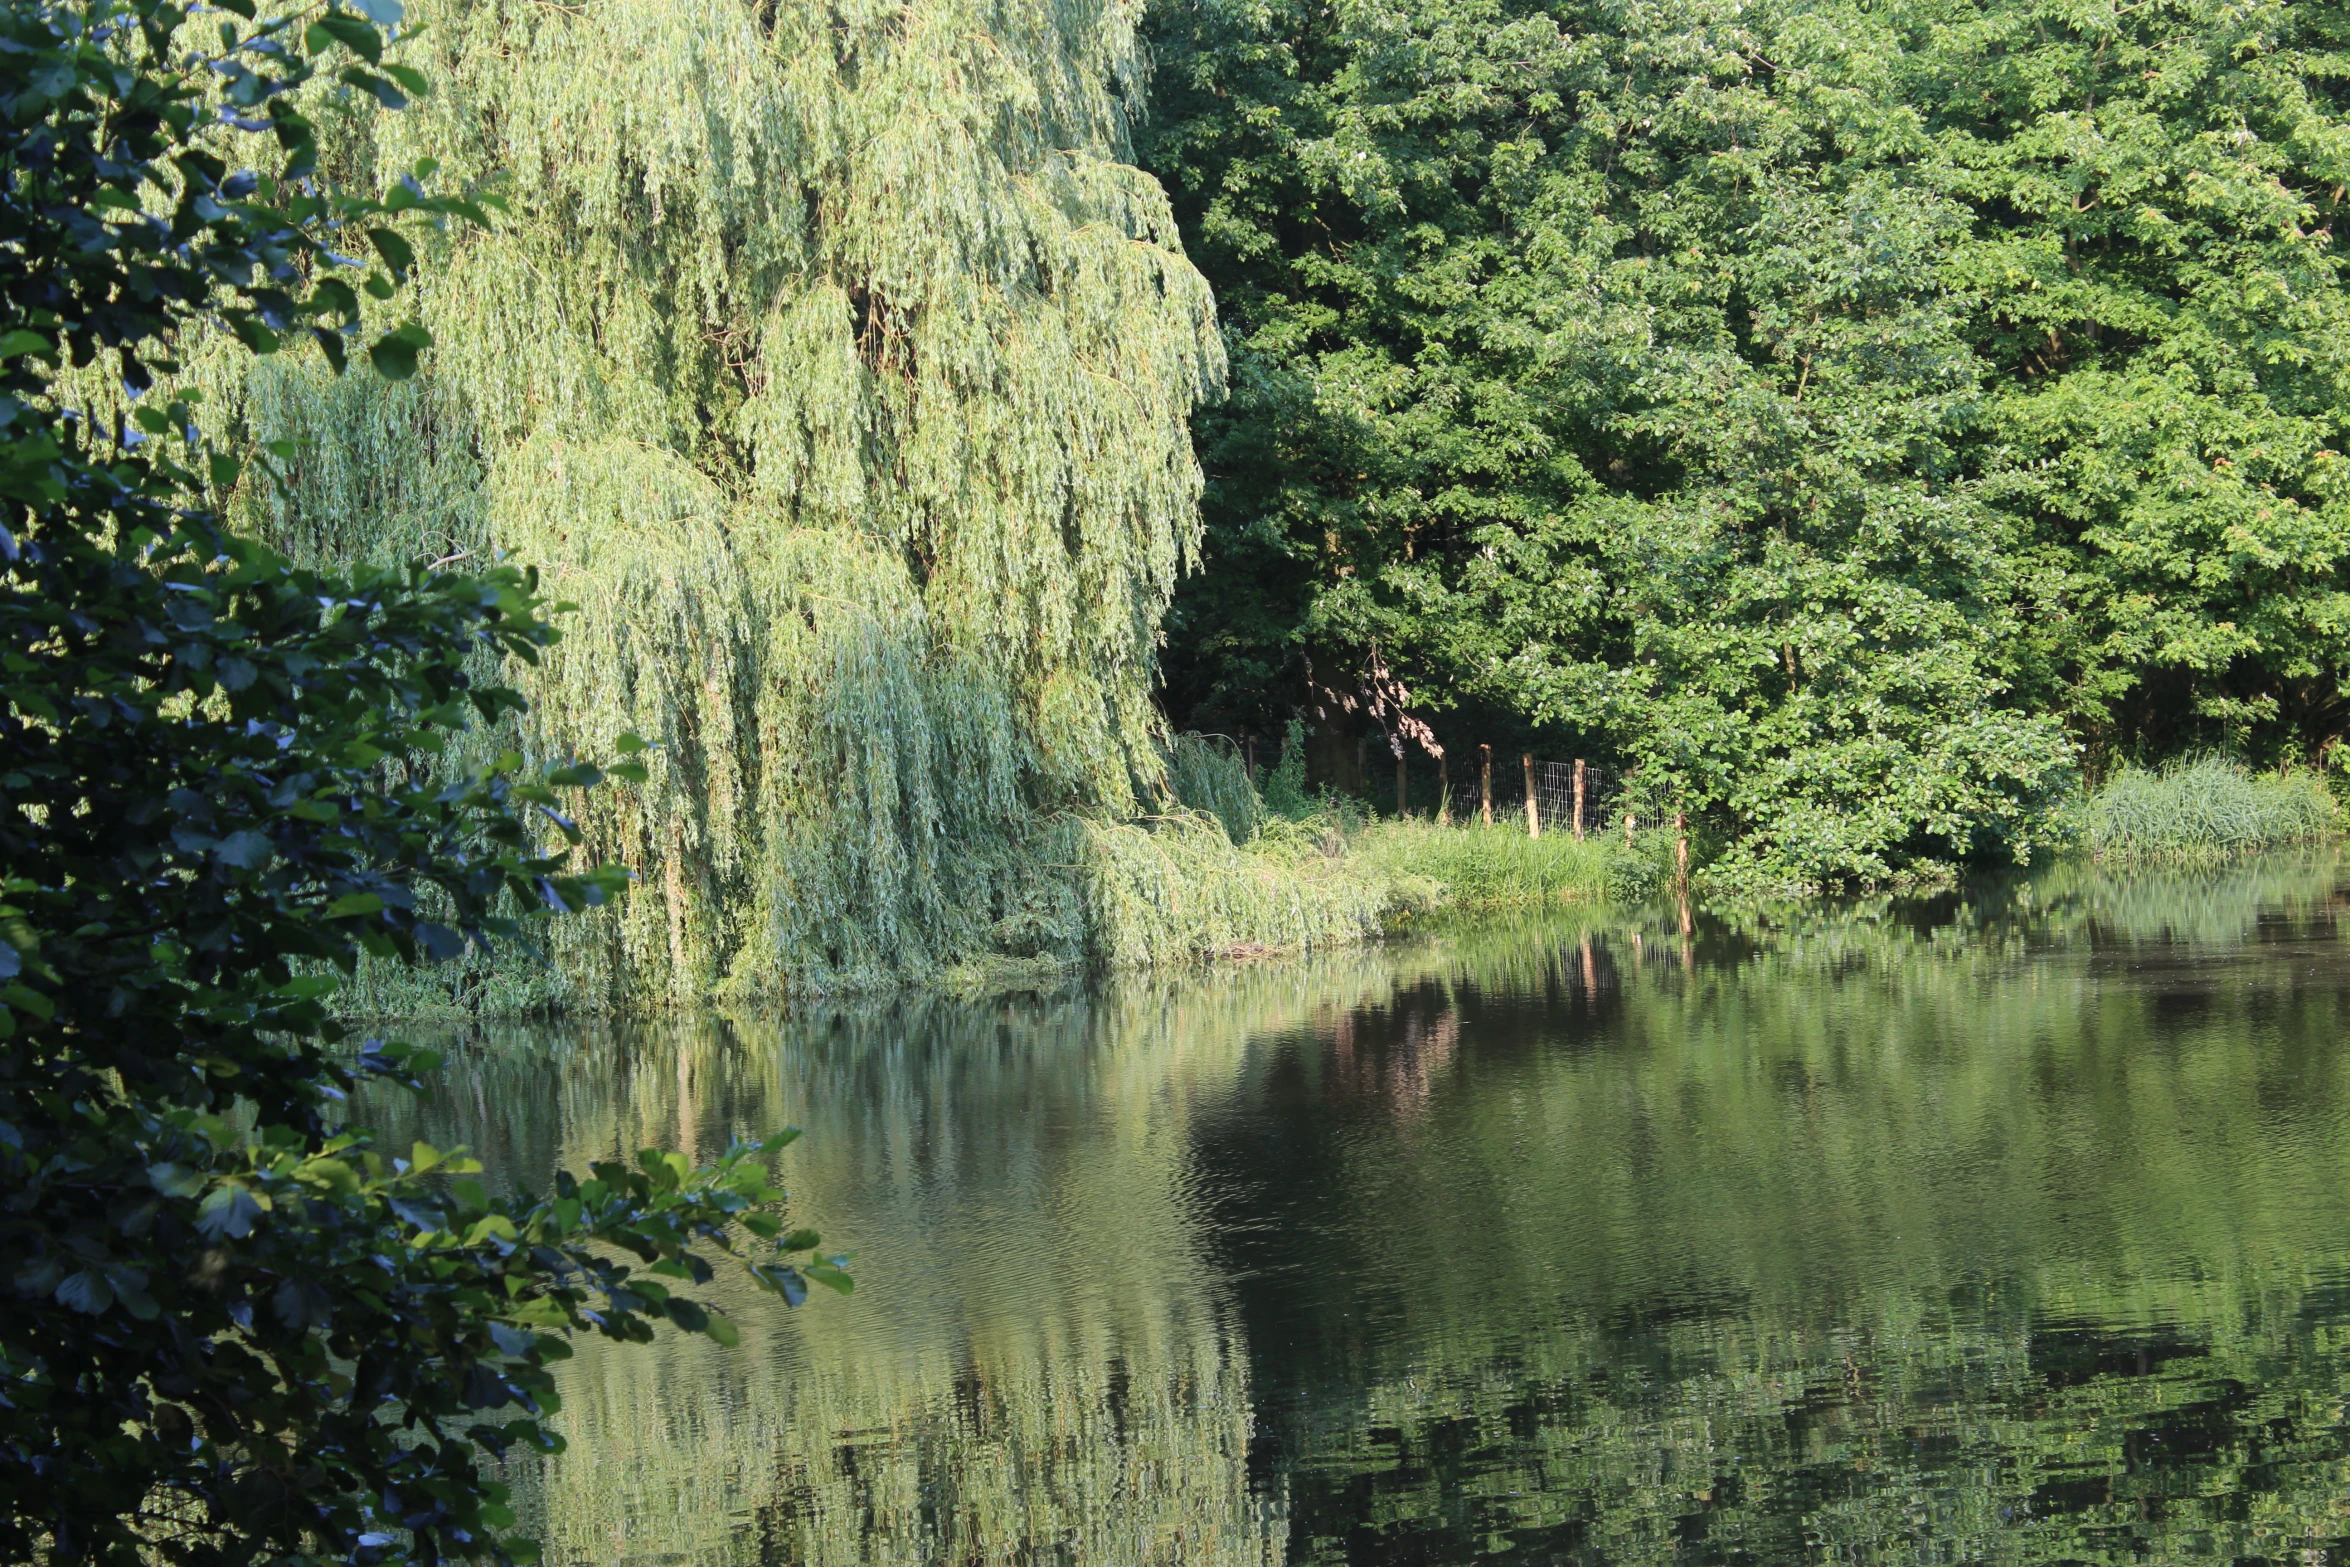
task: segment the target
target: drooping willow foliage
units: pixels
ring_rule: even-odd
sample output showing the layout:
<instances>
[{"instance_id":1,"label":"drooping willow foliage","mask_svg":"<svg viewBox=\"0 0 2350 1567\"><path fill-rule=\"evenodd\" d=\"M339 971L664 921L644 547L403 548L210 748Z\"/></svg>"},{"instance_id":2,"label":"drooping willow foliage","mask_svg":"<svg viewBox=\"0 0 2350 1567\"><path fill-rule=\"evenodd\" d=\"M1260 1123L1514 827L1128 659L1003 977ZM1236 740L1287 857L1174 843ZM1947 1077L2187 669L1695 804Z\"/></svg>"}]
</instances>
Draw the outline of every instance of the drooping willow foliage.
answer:
<instances>
[{"instance_id":1,"label":"drooping willow foliage","mask_svg":"<svg viewBox=\"0 0 2350 1567\"><path fill-rule=\"evenodd\" d=\"M1163 727L1151 697L1161 615L1198 534L1189 410L1225 372L1208 288L1182 253L1160 187L1125 160L1145 77L1131 3L937 0L918 6L693 0L424 0L410 60L437 88L404 117L348 116L341 158L393 168L437 159L440 182L504 197L508 219L429 256L421 317L441 346L409 387L282 367L213 390L251 441L297 440L291 497L249 496L259 527L325 557L502 552L539 566L577 610L561 648L529 676L528 751L592 750L626 729L660 742L650 785L583 822L593 847L638 871L639 895L558 957L553 977L498 980L510 999L661 997L863 983L995 955L1072 959L1179 944L1168 933L1110 929L1152 910L1099 908L1098 852L1148 830L1120 825L1168 807ZM1212 945L1358 933L1367 892L1350 885L1236 908L1237 926L1181 940ZM1216 876L1252 876L1231 845Z\"/></svg>"}]
</instances>

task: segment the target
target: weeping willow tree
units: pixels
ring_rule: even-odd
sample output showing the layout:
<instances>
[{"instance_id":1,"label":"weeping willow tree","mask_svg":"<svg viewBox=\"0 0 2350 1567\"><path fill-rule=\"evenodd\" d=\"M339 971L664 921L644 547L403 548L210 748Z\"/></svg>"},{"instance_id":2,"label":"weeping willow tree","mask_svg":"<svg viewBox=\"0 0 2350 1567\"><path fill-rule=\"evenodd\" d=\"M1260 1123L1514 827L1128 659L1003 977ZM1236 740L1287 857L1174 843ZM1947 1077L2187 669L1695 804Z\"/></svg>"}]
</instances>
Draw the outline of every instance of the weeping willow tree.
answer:
<instances>
[{"instance_id":1,"label":"weeping willow tree","mask_svg":"<svg viewBox=\"0 0 2350 1567\"><path fill-rule=\"evenodd\" d=\"M438 182L503 199L506 218L427 257L420 318L439 344L405 386L290 364L217 377L212 396L253 443L295 442L290 488L243 497L259 527L322 556L501 553L538 565L576 609L562 646L524 681L535 705L521 743L540 754L607 747L629 730L657 742L651 784L581 823L593 848L636 869L641 892L511 997L644 998L864 983L993 955L1054 958L1360 934L1368 894L1338 877L1279 877L1281 896L1206 898L1227 926L1141 934L1113 929L1150 911L1110 907L1139 855L1224 888L1260 884L1240 850L1192 830L1163 850L1137 819L1168 810L1163 727L1152 697L1161 616L1198 535L1189 410L1225 373L1209 290L1183 254L1159 186L1126 160L1146 77L1127 0L958 0L817 6L770 0L420 0L405 57L436 89L403 117L343 113L340 155L357 174L436 163Z\"/></svg>"}]
</instances>

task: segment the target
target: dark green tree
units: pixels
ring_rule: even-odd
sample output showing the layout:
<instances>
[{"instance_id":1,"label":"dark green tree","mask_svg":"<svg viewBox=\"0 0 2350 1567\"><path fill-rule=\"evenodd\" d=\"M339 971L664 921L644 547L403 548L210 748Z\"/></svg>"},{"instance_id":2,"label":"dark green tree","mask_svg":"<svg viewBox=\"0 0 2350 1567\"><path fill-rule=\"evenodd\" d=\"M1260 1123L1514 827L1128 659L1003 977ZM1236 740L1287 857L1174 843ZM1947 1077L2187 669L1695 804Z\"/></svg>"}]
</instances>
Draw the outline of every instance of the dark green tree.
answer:
<instances>
[{"instance_id":1,"label":"dark green tree","mask_svg":"<svg viewBox=\"0 0 2350 1567\"><path fill-rule=\"evenodd\" d=\"M397 107L425 83L382 58L393 0L257 17L252 0L225 0L199 24L167 0L12 0L0 21L0 675L0 1557L19 1562L504 1561L529 1555L480 1456L552 1445L548 1364L573 1329L644 1340L660 1319L730 1342L734 1329L690 1294L713 1276L707 1251L739 1251L757 1282L797 1302L810 1278L846 1287L837 1259L796 1260L817 1237L780 1233L764 1158L785 1139L737 1149L702 1171L660 1152L559 1180L547 1201L488 1196L468 1162L418 1145L392 1156L338 1123L344 1096L364 1074L415 1080L433 1061L399 1044L351 1041L324 1003L362 953L416 962L523 936L530 921L618 895L622 872L566 868L564 796L601 781L585 762L525 777L518 757L460 776L439 761L453 735L512 713L520 699L480 673L540 654L557 635L527 570L307 572L223 528L202 501L235 467L205 449L192 403L156 389L185 333L227 329L260 353L308 331L338 366L364 340L371 373L405 377L428 342L417 326L363 332L358 290L391 301L410 268L414 224L483 220L465 200L423 195L424 169L379 199L340 194L321 179L305 104L338 90ZM102 369L123 382L137 413L101 428L72 393Z\"/></svg>"},{"instance_id":2,"label":"dark green tree","mask_svg":"<svg viewBox=\"0 0 2350 1567\"><path fill-rule=\"evenodd\" d=\"M1232 338L1234 399L1199 427L1208 485L1209 566L1177 602L1168 658L1177 702L1240 723L1258 694L1408 688L1433 716L1462 705L1636 765L1659 797L1718 812L1734 835L1726 871L1783 883L1885 878L1975 854L2028 851L2077 768L2216 745L2265 761L2321 759L2344 732L2350 526L2340 458L2350 314L2331 234L2350 172L2342 10L2320 4L2075 6L2039 0L1666 4L1421 0L1382 6L1167 0L1154 12L1160 88L1148 160L1169 186Z\"/></svg>"}]
</instances>

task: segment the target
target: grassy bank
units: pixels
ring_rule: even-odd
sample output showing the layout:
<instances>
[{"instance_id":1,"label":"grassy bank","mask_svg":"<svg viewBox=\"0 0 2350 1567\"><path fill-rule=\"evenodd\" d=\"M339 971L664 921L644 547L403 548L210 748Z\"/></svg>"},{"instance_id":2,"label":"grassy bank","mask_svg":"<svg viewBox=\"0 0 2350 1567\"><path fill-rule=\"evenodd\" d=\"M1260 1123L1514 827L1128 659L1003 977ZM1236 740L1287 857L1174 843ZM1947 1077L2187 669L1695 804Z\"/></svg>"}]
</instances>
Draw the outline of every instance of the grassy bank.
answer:
<instances>
[{"instance_id":1,"label":"grassy bank","mask_svg":"<svg viewBox=\"0 0 2350 1567\"><path fill-rule=\"evenodd\" d=\"M2125 767L2091 795L2085 806L2087 844L2098 858L2125 860L2185 860L2208 859L2316 841L2337 833L2339 810L2320 776L2307 772L2285 775L2255 774L2236 762L2206 756L2153 770Z\"/></svg>"},{"instance_id":2,"label":"grassy bank","mask_svg":"<svg viewBox=\"0 0 2350 1567\"><path fill-rule=\"evenodd\" d=\"M1423 820L1391 820L1368 825L1349 842L1348 853L1389 878L1415 878L1432 886L1443 905L1467 908L1494 908L1566 901L1600 902L1625 881L1631 855L1613 841L1595 838L1579 842L1564 833L1532 838L1516 827L1490 826L1442 827Z\"/></svg>"},{"instance_id":3,"label":"grassy bank","mask_svg":"<svg viewBox=\"0 0 2350 1567\"><path fill-rule=\"evenodd\" d=\"M1442 910L1475 912L1642 899L1666 889L1674 846L1667 832L1643 832L1631 847L1615 837L1528 836L1518 827L1371 819L1361 802L1331 795L1308 799L1296 779L1271 773L1262 792L1233 755L1187 738L1169 759L1173 798L1157 814L1119 822L1066 813L1039 820L1011 845L989 901L961 913L958 940L921 965L835 962L779 977L771 967L726 975L707 994L745 1004L911 986L987 992L1064 983L1085 973L1169 968L1227 957L1348 947ZM2329 838L2337 831L2338 808L2316 775L2260 776L2226 760L2204 759L2153 771L2126 769L2078 804L2079 841L2106 863L2202 861ZM537 957L520 953L414 970L370 963L343 993L346 1011L366 1016L483 1017L634 1009L623 991L578 959L600 949L592 939ZM778 900L821 898L821 887L783 888ZM771 951L784 948L787 920L765 937ZM614 914L580 921L583 936Z\"/></svg>"},{"instance_id":4,"label":"grassy bank","mask_svg":"<svg viewBox=\"0 0 2350 1567\"><path fill-rule=\"evenodd\" d=\"M1600 901L1653 883L1656 844L1632 853L1613 840L1531 839L1512 827L1439 827L1424 821L1370 821L1338 801L1304 815L1179 810L1138 822L1106 823L1067 815L1046 826L1028 853L1043 869L1019 904L996 910L986 940L929 968L773 989L734 983L720 992L737 1003L934 983L955 990L989 990L1059 982L1078 972L1159 968L1232 956L1337 948L1369 941L1399 923L1450 908L1480 910ZM562 956L512 952L491 963L472 959L421 970L368 962L342 995L350 1014L374 1017L453 1018L615 1010L602 988L582 983ZM1244 822L1245 840L1236 843L1227 822Z\"/></svg>"}]
</instances>

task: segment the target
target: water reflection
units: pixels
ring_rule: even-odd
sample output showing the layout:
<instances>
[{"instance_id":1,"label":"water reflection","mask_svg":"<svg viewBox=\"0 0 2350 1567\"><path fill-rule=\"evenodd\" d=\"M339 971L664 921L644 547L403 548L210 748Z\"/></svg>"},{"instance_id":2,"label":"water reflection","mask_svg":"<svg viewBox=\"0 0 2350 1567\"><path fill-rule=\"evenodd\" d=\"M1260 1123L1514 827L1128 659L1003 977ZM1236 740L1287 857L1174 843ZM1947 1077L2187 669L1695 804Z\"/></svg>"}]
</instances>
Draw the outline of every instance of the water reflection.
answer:
<instances>
[{"instance_id":1,"label":"water reflection","mask_svg":"<svg viewBox=\"0 0 2350 1567\"><path fill-rule=\"evenodd\" d=\"M1685 938L1676 913L1465 928L1382 949L1038 1000L883 1007L478 1039L441 1100L381 1111L403 1133L470 1142L517 1179L655 1142L703 1149L791 1122L811 1132L786 1160L798 1207L859 1253L860 1293L786 1314L744 1294L740 1350L680 1340L567 1364L569 1455L523 1480L535 1522L557 1562L1451 1562L1492 1555L1532 1561L2336 1559L2350 1528L2350 1057L2338 1047L2349 986L2332 864L2287 861L2196 877L2117 879L2077 867L1938 900L1701 913Z\"/></svg>"}]
</instances>

